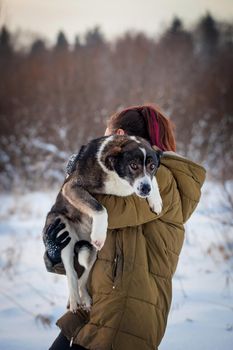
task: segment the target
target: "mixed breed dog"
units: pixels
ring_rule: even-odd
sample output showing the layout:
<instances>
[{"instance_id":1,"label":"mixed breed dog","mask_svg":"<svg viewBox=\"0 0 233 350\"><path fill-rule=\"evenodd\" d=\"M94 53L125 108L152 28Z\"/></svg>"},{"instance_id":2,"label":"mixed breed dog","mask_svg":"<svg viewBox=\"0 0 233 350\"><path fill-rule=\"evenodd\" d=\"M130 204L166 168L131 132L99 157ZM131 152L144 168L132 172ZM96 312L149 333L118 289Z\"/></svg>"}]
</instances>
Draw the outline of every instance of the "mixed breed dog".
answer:
<instances>
[{"instance_id":1,"label":"mixed breed dog","mask_svg":"<svg viewBox=\"0 0 233 350\"><path fill-rule=\"evenodd\" d=\"M69 172L64 182L53 206L47 216L44 231L58 218L65 224L65 228L59 232L60 236L65 230L69 232L70 241L66 247L62 249L61 256L68 280L69 294L69 309L75 313L79 307L90 310L91 304L91 298L87 291L86 285L89 273L96 259L97 251L103 247L106 237L108 222L107 210L95 199L94 194L107 194L119 196L128 196L134 193L141 198L146 198L152 211L159 215L162 209L162 201L155 175L160 163L161 151L154 150L148 142L142 138L124 135L114 135L102 137L94 140L82 147L78 155L69 165ZM74 253L78 245L78 262L85 270L79 279L74 268Z\"/></svg>"}]
</instances>

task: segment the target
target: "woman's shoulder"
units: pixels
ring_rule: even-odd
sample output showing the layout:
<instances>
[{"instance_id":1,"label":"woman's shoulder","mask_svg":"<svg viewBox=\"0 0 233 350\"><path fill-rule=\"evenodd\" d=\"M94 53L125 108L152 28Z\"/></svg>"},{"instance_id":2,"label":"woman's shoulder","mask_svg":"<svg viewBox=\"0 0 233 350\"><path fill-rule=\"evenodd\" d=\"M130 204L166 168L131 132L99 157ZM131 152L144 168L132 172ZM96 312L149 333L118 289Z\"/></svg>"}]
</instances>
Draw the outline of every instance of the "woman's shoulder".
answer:
<instances>
[{"instance_id":1,"label":"woman's shoulder","mask_svg":"<svg viewBox=\"0 0 233 350\"><path fill-rule=\"evenodd\" d=\"M180 197L182 208L184 222L186 222L196 207L200 199L201 193L201 188L204 182L206 174L204 167L184 157L178 155L173 152L165 152L161 160L161 165L158 170L158 182L161 189L168 185L169 181L174 184L173 189L173 193L177 194L177 198Z\"/></svg>"},{"instance_id":2,"label":"woman's shoulder","mask_svg":"<svg viewBox=\"0 0 233 350\"><path fill-rule=\"evenodd\" d=\"M156 178L159 186L159 189L162 190L170 185L174 178L172 173L171 170L162 164L161 163L156 174Z\"/></svg>"}]
</instances>

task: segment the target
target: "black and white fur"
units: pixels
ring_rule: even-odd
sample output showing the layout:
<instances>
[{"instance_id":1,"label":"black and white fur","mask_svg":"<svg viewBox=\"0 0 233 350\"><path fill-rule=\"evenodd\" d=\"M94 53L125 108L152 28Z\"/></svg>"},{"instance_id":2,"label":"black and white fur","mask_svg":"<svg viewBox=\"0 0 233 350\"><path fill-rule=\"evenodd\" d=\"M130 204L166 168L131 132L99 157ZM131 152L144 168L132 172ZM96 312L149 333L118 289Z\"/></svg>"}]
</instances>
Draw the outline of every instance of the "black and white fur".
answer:
<instances>
[{"instance_id":1,"label":"black and white fur","mask_svg":"<svg viewBox=\"0 0 233 350\"><path fill-rule=\"evenodd\" d=\"M91 299L87 291L86 286L89 273L96 259L97 251L103 247L106 237L108 222L108 217L106 209L94 198L92 194L99 193L120 196L126 196L136 193L139 197L146 198L151 208L155 213L159 214L162 209L162 202L157 182L154 176L158 168L161 152L153 150L147 141L139 137L113 135L93 140L81 149L76 161L72 166L72 170L66 179L58 195L55 203L50 212L48 213L44 230L59 216L66 226L59 234L68 231L71 238L70 242L62 251L61 256L65 269L68 281L68 285L70 294L69 303L71 311L75 312L78 307L90 308L91 304ZM79 280L73 264L75 248L78 241L78 263L84 267L84 271Z\"/></svg>"}]
</instances>

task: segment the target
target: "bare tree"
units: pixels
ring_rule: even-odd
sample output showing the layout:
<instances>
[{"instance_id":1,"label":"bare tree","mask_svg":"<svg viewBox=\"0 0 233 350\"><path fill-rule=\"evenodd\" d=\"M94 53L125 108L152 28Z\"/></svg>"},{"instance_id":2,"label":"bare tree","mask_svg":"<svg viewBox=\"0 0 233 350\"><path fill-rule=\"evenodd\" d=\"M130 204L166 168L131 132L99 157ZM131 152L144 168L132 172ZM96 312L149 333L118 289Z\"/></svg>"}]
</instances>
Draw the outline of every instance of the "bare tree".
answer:
<instances>
[{"instance_id":1,"label":"bare tree","mask_svg":"<svg viewBox=\"0 0 233 350\"><path fill-rule=\"evenodd\" d=\"M106 118L112 113L124 107L148 102L157 103L176 124L178 151L194 160L204 162L214 179L232 179L233 167L231 159L233 119L233 65L233 44L232 39L233 27L231 23L218 22L209 14L200 20L192 31L187 30L180 19L175 17L169 26L157 40L142 33L128 32L111 42L107 42L99 28L89 30L82 41L77 36L75 47L71 47L64 33L60 32L54 48L47 48L45 39L36 38L27 52L12 47L12 34L6 26L0 29L0 116L1 120L0 139L0 180L3 187L11 186L13 182L24 181L27 186L41 186L41 182L50 184L62 180L65 159L91 138L102 135ZM201 42L206 49L211 46L211 54L197 49ZM203 34L198 37L197 32Z\"/></svg>"}]
</instances>

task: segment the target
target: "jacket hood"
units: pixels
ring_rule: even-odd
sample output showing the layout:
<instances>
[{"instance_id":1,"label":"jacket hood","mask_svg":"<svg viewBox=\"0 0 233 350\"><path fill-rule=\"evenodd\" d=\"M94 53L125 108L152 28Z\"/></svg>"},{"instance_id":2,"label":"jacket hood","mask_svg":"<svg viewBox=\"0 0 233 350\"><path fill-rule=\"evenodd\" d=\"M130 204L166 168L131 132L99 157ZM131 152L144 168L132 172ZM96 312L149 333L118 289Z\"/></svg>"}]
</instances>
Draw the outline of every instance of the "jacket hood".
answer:
<instances>
[{"instance_id":1,"label":"jacket hood","mask_svg":"<svg viewBox=\"0 0 233 350\"><path fill-rule=\"evenodd\" d=\"M206 174L206 170L200 165L191 161L188 159L181 156L174 152L164 152L161 158L161 164L168 168L171 172L177 184L178 192L179 190L181 200L183 217L185 223L191 215L195 209L200 199L201 193L201 188L204 182Z\"/></svg>"}]
</instances>

